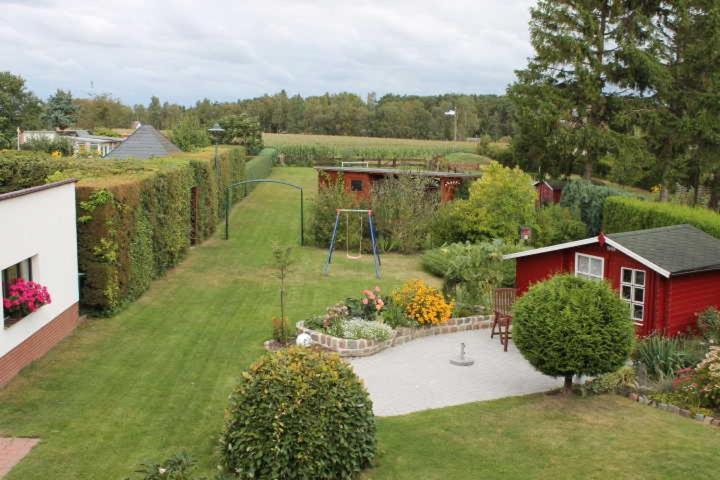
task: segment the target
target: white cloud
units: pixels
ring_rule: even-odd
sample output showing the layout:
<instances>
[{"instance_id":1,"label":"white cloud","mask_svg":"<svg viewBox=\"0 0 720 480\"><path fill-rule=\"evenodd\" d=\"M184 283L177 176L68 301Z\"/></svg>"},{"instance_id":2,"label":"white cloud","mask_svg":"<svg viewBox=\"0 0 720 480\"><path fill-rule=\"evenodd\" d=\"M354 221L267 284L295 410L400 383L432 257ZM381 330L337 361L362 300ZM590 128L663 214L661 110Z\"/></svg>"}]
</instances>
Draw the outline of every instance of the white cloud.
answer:
<instances>
[{"instance_id":1,"label":"white cloud","mask_svg":"<svg viewBox=\"0 0 720 480\"><path fill-rule=\"evenodd\" d=\"M44 98L57 88L71 89L76 96L88 95L92 81L95 93L111 93L129 103L146 103L151 95L186 104L204 97L216 100L233 100L284 90L307 95L338 91L423 94L454 92L477 93L501 93L513 78L513 70L522 67L531 52L527 27L532 0L494 0L441 2L400 0L333 1L249 0L164 1L118 0L99 2L74 0L0 1L0 67L22 75L35 92Z\"/></svg>"}]
</instances>

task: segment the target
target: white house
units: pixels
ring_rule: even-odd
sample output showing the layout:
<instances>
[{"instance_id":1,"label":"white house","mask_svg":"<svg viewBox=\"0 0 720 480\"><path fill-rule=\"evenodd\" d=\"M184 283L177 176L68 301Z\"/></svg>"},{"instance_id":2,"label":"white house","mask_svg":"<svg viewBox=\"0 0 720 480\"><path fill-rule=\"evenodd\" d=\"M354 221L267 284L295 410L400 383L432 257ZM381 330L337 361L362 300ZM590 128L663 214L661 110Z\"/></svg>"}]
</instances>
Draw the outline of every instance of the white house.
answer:
<instances>
[{"instance_id":1,"label":"white house","mask_svg":"<svg viewBox=\"0 0 720 480\"><path fill-rule=\"evenodd\" d=\"M68 130L56 131L48 130L26 131L18 131L18 145L22 145L29 141L36 140L54 140L58 138L67 138L72 144L75 155L87 153L90 154L95 154L102 157L106 155L121 144L124 140L123 138L94 135L86 130L79 129L77 130Z\"/></svg>"},{"instance_id":2,"label":"white house","mask_svg":"<svg viewBox=\"0 0 720 480\"><path fill-rule=\"evenodd\" d=\"M15 315L11 317L0 301L0 385L7 383L24 367L47 352L77 326L79 319L79 301L75 193L75 180L67 180L0 194L0 285L3 299L8 298L10 287L17 277L33 281L47 288L52 302L25 316Z\"/></svg>"}]
</instances>

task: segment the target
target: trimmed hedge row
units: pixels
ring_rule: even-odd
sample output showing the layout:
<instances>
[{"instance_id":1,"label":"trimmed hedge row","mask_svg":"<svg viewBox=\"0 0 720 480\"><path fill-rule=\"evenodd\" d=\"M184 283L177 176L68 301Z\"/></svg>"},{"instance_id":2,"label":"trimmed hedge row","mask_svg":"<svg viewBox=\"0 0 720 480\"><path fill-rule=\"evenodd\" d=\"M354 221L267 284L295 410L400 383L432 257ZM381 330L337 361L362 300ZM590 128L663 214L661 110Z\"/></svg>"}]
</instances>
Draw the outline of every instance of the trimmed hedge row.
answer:
<instances>
[{"instance_id":1,"label":"trimmed hedge row","mask_svg":"<svg viewBox=\"0 0 720 480\"><path fill-rule=\"evenodd\" d=\"M646 201L629 197L620 197L614 196L606 199L604 210L604 232L609 233L614 233L683 224L690 224L717 238L720 238L720 215L713 211L699 207L693 207L671 203Z\"/></svg>"},{"instance_id":2,"label":"trimmed hedge row","mask_svg":"<svg viewBox=\"0 0 720 480\"><path fill-rule=\"evenodd\" d=\"M0 151L0 192L25 188L64 178L77 178L78 252L79 269L84 275L81 292L82 305L100 313L111 313L138 297L149 288L150 282L177 264L184 257L191 242L198 243L211 236L225 212L225 192L228 185L246 178L262 178L269 175L277 154L270 148L246 163L243 148L232 148L219 155L216 169L213 155L176 156L149 160L79 160L52 157L34 152ZM244 191L240 191L231 197L233 204L243 197Z\"/></svg>"}]
</instances>

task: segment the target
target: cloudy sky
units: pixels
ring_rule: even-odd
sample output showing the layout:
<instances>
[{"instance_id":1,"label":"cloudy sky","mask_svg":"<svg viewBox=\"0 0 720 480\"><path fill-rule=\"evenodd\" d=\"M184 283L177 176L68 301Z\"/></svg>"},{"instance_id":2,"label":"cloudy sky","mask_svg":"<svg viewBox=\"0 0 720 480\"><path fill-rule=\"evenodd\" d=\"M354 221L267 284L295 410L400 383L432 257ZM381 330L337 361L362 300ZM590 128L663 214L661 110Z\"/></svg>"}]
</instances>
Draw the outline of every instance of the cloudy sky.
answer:
<instances>
[{"instance_id":1,"label":"cloudy sky","mask_svg":"<svg viewBox=\"0 0 720 480\"><path fill-rule=\"evenodd\" d=\"M501 93L513 78L513 70L522 67L531 52L527 27L532 0L456 0L431 2L420 0L317 1L297 0L172 0L160 1L0 0L0 69L23 75L31 89L44 98L57 88L70 89L77 98L94 93L110 93L128 103L146 103L152 94L162 99L190 105L203 96L215 100L233 100L281 90L308 95L331 92L430 94L452 92L475 93Z\"/></svg>"}]
</instances>

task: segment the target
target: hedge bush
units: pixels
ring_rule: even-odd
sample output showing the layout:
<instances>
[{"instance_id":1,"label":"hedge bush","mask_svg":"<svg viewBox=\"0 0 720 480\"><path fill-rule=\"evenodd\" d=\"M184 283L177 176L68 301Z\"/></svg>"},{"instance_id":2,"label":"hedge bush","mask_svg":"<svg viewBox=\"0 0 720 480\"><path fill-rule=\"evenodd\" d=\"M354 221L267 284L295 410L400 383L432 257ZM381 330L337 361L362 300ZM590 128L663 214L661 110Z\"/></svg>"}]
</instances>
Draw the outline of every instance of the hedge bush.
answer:
<instances>
[{"instance_id":1,"label":"hedge bush","mask_svg":"<svg viewBox=\"0 0 720 480\"><path fill-rule=\"evenodd\" d=\"M78 251L79 271L85 274L81 292L81 301L84 306L102 314L115 311L147 290L152 280L162 275L182 259L191 243L191 225L195 224L194 242L198 243L212 235L225 210L225 192L228 185L246 178L268 177L276 156L275 150L264 151L246 164L244 150L238 147L222 152L219 156L216 170L213 153L190 156L178 156L149 160L81 160L57 158L35 152L0 151L0 193L33 186L65 178L77 178ZM236 191L231 199L233 203L242 198L244 191ZM191 208L193 192L196 196L196 209Z\"/></svg>"},{"instance_id":2,"label":"hedge bush","mask_svg":"<svg viewBox=\"0 0 720 480\"><path fill-rule=\"evenodd\" d=\"M263 357L243 373L239 384L231 395L224 430L221 436L221 453L223 466L241 479L312 479L321 480L352 479L372 462L376 449L376 429L371 400L361 381L355 375L351 367L334 354L300 347L293 347Z\"/></svg>"},{"instance_id":3,"label":"hedge bush","mask_svg":"<svg viewBox=\"0 0 720 480\"><path fill-rule=\"evenodd\" d=\"M558 275L546 281L536 284L515 303L513 310L513 341L526 359L537 369L546 375L565 377L565 391L570 391L573 375L598 375L615 371L624 365L632 350L635 333L627 305L607 283L589 280L569 275Z\"/></svg>"},{"instance_id":4,"label":"hedge bush","mask_svg":"<svg viewBox=\"0 0 720 480\"><path fill-rule=\"evenodd\" d=\"M670 203L647 201L626 197L609 197L605 203L603 228L606 233L613 233L646 229L681 224L690 224L716 238L720 238L720 214L701 207L694 207Z\"/></svg>"}]
</instances>

